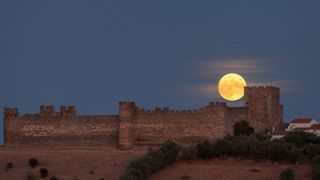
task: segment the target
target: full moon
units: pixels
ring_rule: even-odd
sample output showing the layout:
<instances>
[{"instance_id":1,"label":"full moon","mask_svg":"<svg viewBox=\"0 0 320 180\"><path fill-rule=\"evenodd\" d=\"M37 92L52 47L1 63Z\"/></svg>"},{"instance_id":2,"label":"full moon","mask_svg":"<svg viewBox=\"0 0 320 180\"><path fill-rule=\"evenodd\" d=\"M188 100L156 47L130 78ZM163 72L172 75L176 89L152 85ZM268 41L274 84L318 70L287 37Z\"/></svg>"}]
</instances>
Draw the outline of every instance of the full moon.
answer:
<instances>
[{"instance_id":1,"label":"full moon","mask_svg":"<svg viewBox=\"0 0 320 180\"><path fill-rule=\"evenodd\" d=\"M229 101L235 101L241 99L244 95L244 87L246 86L246 82L244 78L241 75L233 73L231 73L224 75L220 80L218 86L218 90L220 95L225 99Z\"/></svg>"}]
</instances>

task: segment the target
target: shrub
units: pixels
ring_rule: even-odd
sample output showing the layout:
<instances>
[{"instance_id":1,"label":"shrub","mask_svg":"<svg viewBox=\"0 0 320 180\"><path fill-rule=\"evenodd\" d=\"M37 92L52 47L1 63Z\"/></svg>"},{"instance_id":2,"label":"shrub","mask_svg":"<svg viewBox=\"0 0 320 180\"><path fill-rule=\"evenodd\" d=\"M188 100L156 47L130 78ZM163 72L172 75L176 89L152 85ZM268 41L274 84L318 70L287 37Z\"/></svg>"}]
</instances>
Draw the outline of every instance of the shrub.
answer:
<instances>
[{"instance_id":1,"label":"shrub","mask_svg":"<svg viewBox=\"0 0 320 180\"><path fill-rule=\"evenodd\" d=\"M27 180L36 180L36 176L32 173L34 172L27 172L26 177Z\"/></svg>"},{"instance_id":2,"label":"shrub","mask_svg":"<svg viewBox=\"0 0 320 180\"><path fill-rule=\"evenodd\" d=\"M50 177L50 180L58 180L58 178L54 176Z\"/></svg>"},{"instance_id":3,"label":"shrub","mask_svg":"<svg viewBox=\"0 0 320 180\"><path fill-rule=\"evenodd\" d=\"M294 147L289 151L289 160L293 163L299 162L301 157L301 152L298 148Z\"/></svg>"},{"instance_id":4,"label":"shrub","mask_svg":"<svg viewBox=\"0 0 320 180\"><path fill-rule=\"evenodd\" d=\"M320 145L316 144L312 144L310 145L304 149L304 151L305 155L309 157L311 159L315 156L319 154L320 154Z\"/></svg>"},{"instance_id":5,"label":"shrub","mask_svg":"<svg viewBox=\"0 0 320 180\"><path fill-rule=\"evenodd\" d=\"M288 169L281 171L279 178L279 180L294 180L294 174L293 170L289 169Z\"/></svg>"},{"instance_id":6,"label":"shrub","mask_svg":"<svg viewBox=\"0 0 320 180\"><path fill-rule=\"evenodd\" d=\"M214 148L213 144L211 144L208 140L204 140L204 141L199 143L196 147L197 151L197 157L201 158L202 159L208 159L213 157L214 155Z\"/></svg>"},{"instance_id":7,"label":"shrub","mask_svg":"<svg viewBox=\"0 0 320 180\"><path fill-rule=\"evenodd\" d=\"M29 159L29 160L28 164L33 168L37 166L39 164L37 159L36 158L33 158Z\"/></svg>"},{"instance_id":8,"label":"shrub","mask_svg":"<svg viewBox=\"0 0 320 180\"><path fill-rule=\"evenodd\" d=\"M128 169L125 174L123 174L120 178L120 180L140 180L145 179L144 174L143 176L143 172L139 171L141 170L130 168L132 169Z\"/></svg>"},{"instance_id":9,"label":"shrub","mask_svg":"<svg viewBox=\"0 0 320 180\"><path fill-rule=\"evenodd\" d=\"M156 164L155 166L156 161L152 158L151 157L150 155L147 155L142 158L134 161L129 164L128 169L137 169L141 171L143 175L143 176L147 176L147 175L152 173L154 171L161 168L156 168Z\"/></svg>"},{"instance_id":10,"label":"shrub","mask_svg":"<svg viewBox=\"0 0 320 180\"><path fill-rule=\"evenodd\" d=\"M236 123L235 123L233 127L234 129L234 134L235 136L244 135L249 135L254 133L254 129L251 127L250 127L248 122L246 121L240 121Z\"/></svg>"},{"instance_id":11,"label":"shrub","mask_svg":"<svg viewBox=\"0 0 320 180\"><path fill-rule=\"evenodd\" d=\"M164 155L165 163L166 165L170 165L170 164L174 163L178 155L181 148L179 145L171 141L168 140L162 144L160 148L160 150L163 154Z\"/></svg>"},{"instance_id":12,"label":"shrub","mask_svg":"<svg viewBox=\"0 0 320 180\"><path fill-rule=\"evenodd\" d=\"M7 163L7 164L4 169L6 173L7 171L8 173L8 170L13 168L13 163L9 163L11 162Z\"/></svg>"},{"instance_id":13,"label":"shrub","mask_svg":"<svg viewBox=\"0 0 320 180\"><path fill-rule=\"evenodd\" d=\"M286 159L289 153L289 148L288 150L287 144L283 143L274 142L272 143L271 144L269 152L270 154L270 159L274 161L280 161Z\"/></svg>"},{"instance_id":14,"label":"shrub","mask_svg":"<svg viewBox=\"0 0 320 180\"><path fill-rule=\"evenodd\" d=\"M13 167L13 163L9 163L11 162L7 163L6 168L7 169L12 169Z\"/></svg>"},{"instance_id":15,"label":"shrub","mask_svg":"<svg viewBox=\"0 0 320 180\"><path fill-rule=\"evenodd\" d=\"M235 156L247 156L248 154L248 141L247 136L240 136L236 137L232 139L229 140L232 141L232 145L231 150L232 150L231 154L233 154Z\"/></svg>"},{"instance_id":16,"label":"shrub","mask_svg":"<svg viewBox=\"0 0 320 180\"><path fill-rule=\"evenodd\" d=\"M256 134L255 136L258 141L267 141L271 140L272 136L270 135L264 134L258 133L260 134Z\"/></svg>"},{"instance_id":17,"label":"shrub","mask_svg":"<svg viewBox=\"0 0 320 180\"><path fill-rule=\"evenodd\" d=\"M122 180L140 179L144 179L149 175L157 171L164 168L167 165L169 165L173 163L176 159L178 155L180 150L180 146L179 145L175 143L170 141L166 141L166 142L162 144L159 150L155 151L151 151L149 152L141 158L131 162L127 168L126 172L119 178Z\"/></svg>"},{"instance_id":18,"label":"shrub","mask_svg":"<svg viewBox=\"0 0 320 180\"><path fill-rule=\"evenodd\" d=\"M319 166L317 166L313 168L312 176L313 180L320 180L320 170Z\"/></svg>"},{"instance_id":19,"label":"shrub","mask_svg":"<svg viewBox=\"0 0 320 180\"><path fill-rule=\"evenodd\" d=\"M252 141L249 145L249 152L250 156L256 160L261 160L259 159L267 158L268 156L269 150L272 143L269 141L260 141L256 139L256 141Z\"/></svg>"},{"instance_id":20,"label":"shrub","mask_svg":"<svg viewBox=\"0 0 320 180\"><path fill-rule=\"evenodd\" d=\"M48 170L45 168L40 168L39 172L41 177L45 178L46 177L48 176Z\"/></svg>"},{"instance_id":21,"label":"shrub","mask_svg":"<svg viewBox=\"0 0 320 180\"><path fill-rule=\"evenodd\" d=\"M314 134L300 131L298 132L291 132L287 134L284 138L286 142L290 142L295 144L297 147L301 147L307 144L314 143L319 143L319 138Z\"/></svg>"},{"instance_id":22,"label":"shrub","mask_svg":"<svg viewBox=\"0 0 320 180\"><path fill-rule=\"evenodd\" d=\"M320 165L320 155L317 155L313 157L312 160L312 164L316 165Z\"/></svg>"},{"instance_id":23,"label":"shrub","mask_svg":"<svg viewBox=\"0 0 320 180\"><path fill-rule=\"evenodd\" d=\"M193 146L189 146L189 147L182 148L181 153L181 154L180 158L184 160L194 160L197 156L197 148Z\"/></svg>"},{"instance_id":24,"label":"shrub","mask_svg":"<svg viewBox=\"0 0 320 180\"><path fill-rule=\"evenodd\" d=\"M214 144L214 154L218 154L216 155L221 156L231 155L233 151L234 152L233 148L233 144L232 139L231 139L227 137L228 138L220 139Z\"/></svg>"}]
</instances>

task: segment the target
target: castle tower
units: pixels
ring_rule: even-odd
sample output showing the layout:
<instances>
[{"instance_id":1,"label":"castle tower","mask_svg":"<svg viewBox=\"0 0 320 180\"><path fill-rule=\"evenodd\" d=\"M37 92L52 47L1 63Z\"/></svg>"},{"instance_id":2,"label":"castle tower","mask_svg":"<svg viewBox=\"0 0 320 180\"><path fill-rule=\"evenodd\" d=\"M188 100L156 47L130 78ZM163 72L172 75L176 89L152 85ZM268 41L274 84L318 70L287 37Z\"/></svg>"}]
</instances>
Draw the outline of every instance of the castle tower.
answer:
<instances>
[{"instance_id":1,"label":"castle tower","mask_svg":"<svg viewBox=\"0 0 320 180\"><path fill-rule=\"evenodd\" d=\"M136 107L134 102L120 102L119 105L119 131L118 144L120 149L125 149L129 148L132 144L133 143L132 130L132 123L135 110Z\"/></svg>"},{"instance_id":2,"label":"castle tower","mask_svg":"<svg viewBox=\"0 0 320 180\"><path fill-rule=\"evenodd\" d=\"M277 126L279 124L283 121L283 108L280 102L280 89L275 87L269 86L253 86L251 87L245 87L245 98L248 116L248 121L255 130L254 132L263 133L268 130L270 131L273 126Z\"/></svg>"},{"instance_id":3,"label":"castle tower","mask_svg":"<svg viewBox=\"0 0 320 180\"><path fill-rule=\"evenodd\" d=\"M3 126L4 135L3 133L4 138L4 142L3 140L5 146L7 145L8 141L16 140L16 136L15 135L12 131L9 130L7 130L11 128L10 124L17 119L19 118L19 109L15 108L4 108L3 111L4 118L3 121ZM11 123L10 122L11 120Z\"/></svg>"}]
</instances>

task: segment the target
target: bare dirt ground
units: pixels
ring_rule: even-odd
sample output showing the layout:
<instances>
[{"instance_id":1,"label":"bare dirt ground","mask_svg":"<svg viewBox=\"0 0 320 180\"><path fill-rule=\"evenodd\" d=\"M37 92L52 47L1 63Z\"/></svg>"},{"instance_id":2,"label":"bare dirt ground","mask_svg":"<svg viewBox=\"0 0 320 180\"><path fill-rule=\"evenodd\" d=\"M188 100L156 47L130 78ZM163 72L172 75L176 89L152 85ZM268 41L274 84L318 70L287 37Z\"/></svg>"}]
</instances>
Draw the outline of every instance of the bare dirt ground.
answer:
<instances>
[{"instance_id":1,"label":"bare dirt ground","mask_svg":"<svg viewBox=\"0 0 320 180\"><path fill-rule=\"evenodd\" d=\"M198 160L192 162L180 161L169 167L153 175L150 179L153 180L180 180L186 179L195 180L278 180L280 172L285 169L290 168L294 170L296 180L311 180L311 169L310 165L306 164L299 165L281 164L274 164L270 162L255 162L251 160L240 160L228 159L230 160L222 159L213 159L215 160L205 161ZM257 170L260 172L251 172Z\"/></svg>"},{"instance_id":2,"label":"bare dirt ground","mask_svg":"<svg viewBox=\"0 0 320 180\"><path fill-rule=\"evenodd\" d=\"M75 147L67 149L63 148L45 148L47 149L31 148L16 149L10 148L0 148L0 180L26 180L26 173L29 171L33 172L39 177L38 172L41 167L46 167L49 171L49 176L55 176L60 180L98 180L103 177L106 180L117 180L124 171L128 163L132 160L141 156L146 153L148 147L141 147L135 148L129 151L121 151L114 147ZM39 159L39 166L34 169L28 166L28 160L33 157ZM14 168L5 173L3 169L8 162L12 162L14 167ZM90 174L90 171L94 171L94 174Z\"/></svg>"},{"instance_id":3,"label":"bare dirt ground","mask_svg":"<svg viewBox=\"0 0 320 180\"><path fill-rule=\"evenodd\" d=\"M56 176L60 180L98 180L103 177L106 180L117 180L124 171L128 163L132 160L143 156L147 151L148 147L137 147L128 151L121 151L114 147L74 147L70 148L25 148L21 149L13 148L0 148L0 180L25 180L27 171L33 172L39 177L38 172L41 167L46 167L49 171L49 177L44 179L49 179L50 176ZM292 168L295 172L297 180L311 179L311 166L306 164L299 165L279 164L275 165L270 162L256 162L249 160L237 160L231 159L227 160L216 159L208 161L203 161L199 160L190 162L183 161L179 161L173 165L151 176L150 180L179 180L183 179L198 180L277 180L281 170L288 168ZM33 169L27 165L30 158L38 158L40 165ZM12 162L14 167L5 173L3 169L8 162ZM257 170L260 172L252 172L252 168ZM94 174L90 174L90 171L94 171Z\"/></svg>"}]
</instances>

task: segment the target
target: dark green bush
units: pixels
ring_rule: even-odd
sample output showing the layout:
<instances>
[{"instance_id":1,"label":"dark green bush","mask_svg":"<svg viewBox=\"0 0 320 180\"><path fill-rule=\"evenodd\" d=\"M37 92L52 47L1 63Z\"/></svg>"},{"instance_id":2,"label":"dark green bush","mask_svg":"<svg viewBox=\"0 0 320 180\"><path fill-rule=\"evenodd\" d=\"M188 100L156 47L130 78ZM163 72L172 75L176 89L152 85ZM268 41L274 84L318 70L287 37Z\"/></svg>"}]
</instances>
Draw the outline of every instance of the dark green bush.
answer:
<instances>
[{"instance_id":1,"label":"dark green bush","mask_svg":"<svg viewBox=\"0 0 320 180\"><path fill-rule=\"evenodd\" d=\"M8 173L8 170L13 168L13 163L9 163L11 162L7 163L7 164L4 169L6 173L7 171Z\"/></svg>"},{"instance_id":2,"label":"dark green bush","mask_svg":"<svg viewBox=\"0 0 320 180\"><path fill-rule=\"evenodd\" d=\"M120 178L120 180L141 180L145 179L145 176L144 176L142 171L138 169L135 169L131 168L127 170Z\"/></svg>"},{"instance_id":3,"label":"dark green bush","mask_svg":"<svg viewBox=\"0 0 320 180\"><path fill-rule=\"evenodd\" d=\"M167 140L166 142L161 145L160 150L163 153L166 166L167 165L172 165L170 164L174 163L178 156L179 152L181 148L179 145L171 141Z\"/></svg>"},{"instance_id":4,"label":"dark green bush","mask_svg":"<svg viewBox=\"0 0 320 180\"><path fill-rule=\"evenodd\" d=\"M320 155L317 155L313 157L312 160L312 164L316 165L320 165Z\"/></svg>"},{"instance_id":5,"label":"dark green bush","mask_svg":"<svg viewBox=\"0 0 320 180\"><path fill-rule=\"evenodd\" d=\"M270 147L269 152L270 159L273 161L279 161L283 160L287 158L289 154L289 149L287 144L285 143L272 142Z\"/></svg>"},{"instance_id":6,"label":"dark green bush","mask_svg":"<svg viewBox=\"0 0 320 180\"><path fill-rule=\"evenodd\" d=\"M236 136L238 137L229 138L229 140L230 140L232 144L231 150L232 152L230 153L234 156L248 156L248 136Z\"/></svg>"},{"instance_id":7,"label":"dark green bush","mask_svg":"<svg viewBox=\"0 0 320 180\"><path fill-rule=\"evenodd\" d=\"M207 140L203 140L205 141L199 143L196 147L197 151L197 157L201 158L202 159L208 159L214 157L215 153L214 152L214 145Z\"/></svg>"},{"instance_id":8,"label":"dark green bush","mask_svg":"<svg viewBox=\"0 0 320 180\"><path fill-rule=\"evenodd\" d=\"M28 164L32 167L34 168L35 167L39 164L37 159L35 158L31 158L30 160L29 158Z\"/></svg>"},{"instance_id":9,"label":"dark green bush","mask_svg":"<svg viewBox=\"0 0 320 180\"><path fill-rule=\"evenodd\" d=\"M126 172L120 177L121 180L125 180L146 179L150 174L158 171L162 169L166 166L171 164L174 163L178 156L180 150L180 146L179 145L175 143L170 141L166 141L166 142L162 144L159 150L155 151L150 151L145 155L141 158L131 162L128 167Z\"/></svg>"},{"instance_id":10,"label":"dark green bush","mask_svg":"<svg viewBox=\"0 0 320 180\"><path fill-rule=\"evenodd\" d=\"M50 180L58 180L58 178L54 176L50 177Z\"/></svg>"},{"instance_id":11,"label":"dark green bush","mask_svg":"<svg viewBox=\"0 0 320 180\"><path fill-rule=\"evenodd\" d=\"M282 171L281 172L279 178L279 180L294 180L295 175L294 174L293 170L289 169L287 169Z\"/></svg>"},{"instance_id":12,"label":"dark green bush","mask_svg":"<svg viewBox=\"0 0 320 180\"><path fill-rule=\"evenodd\" d=\"M249 153L252 158L256 160L258 160L268 158L269 149L271 148L271 144L273 144L269 141L263 141L255 140L257 141L252 141L249 145Z\"/></svg>"},{"instance_id":13,"label":"dark green bush","mask_svg":"<svg viewBox=\"0 0 320 180\"><path fill-rule=\"evenodd\" d=\"M290 151L289 152L289 158L290 162L295 163L300 161L301 157L301 150L295 147L292 147Z\"/></svg>"},{"instance_id":14,"label":"dark green bush","mask_svg":"<svg viewBox=\"0 0 320 180\"><path fill-rule=\"evenodd\" d=\"M272 137L271 135L264 134L258 133L260 134L255 134L256 139L259 141L270 141Z\"/></svg>"},{"instance_id":15,"label":"dark green bush","mask_svg":"<svg viewBox=\"0 0 320 180\"><path fill-rule=\"evenodd\" d=\"M287 134L284 138L286 142L290 142L295 144L297 147L301 147L308 144L313 143L319 143L319 136L318 138L315 134L303 132L304 131L299 131L297 132L291 132Z\"/></svg>"},{"instance_id":16,"label":"dark green bush","mask_svg":"<svg viewBox=\"0 0 320 180\"><path fill-rule=\"evenodd\" d=\"M27 172L26 177L27 180L36 180L36 177L33 172Z\"/></svg>"},{"instance_id":17,"label":"dark green bush","mask_svg":"<svg viewBox=\"0 0 320 180\"><path fill-rule=\"evenodd\" d=\"M235 136L244 135L250 135L254 133L254 129L251 127L250 127L248 122L246 121L240 121L236 123L235 123L233 127L234 129L234 134Z\"/></svg>"},{"instance_id":18,"label":"dark green bush","mask_svg":"<svg viewBox=\"0 0 320 180\"><path fill-rule=\"evenodd\" d=\"M13 167L13 163L7 163L6 168L7 169L12 169Z\"/></svg>"},{"instance_id":19,"label":"dark green bush","mask_svg":"<svg viewBox=\"0 0 320 180\"><path fill-rule=\"evenodd\" d=\"M45 168L40 168L39 172L40 176L44 178L48 176L48 170Z\"/></svg>"},{"instance_id":20,"label":"dark green bush","mask_svg":"<svg viewBox=\"0 0 320 180\"><path fill-rule=\"evenodd\" d=\"M197 156L197 148L193 146L188 146L190 147L185 147L181 149L181 153L180 158L183 160L194 160Z\"/></svg>"},{"instance_id":21,"label":"dark green bush","mask_svg":"<svg viewBox=\"0 0 320 180\"><path fill-rule=\"evenodd\" d=\"M304 151L305 155L309 157L311 159L315 156L319 154L320 154L320 145L316 144L312 144L310 145L304 149Z\"/></svg>"},{"instance_id":22,"label":"dark green bush","mask_svg":"<svg viewBox=\"0 0 320 180\"><path fill-rule=\"evenodd\" d=\"M320 180L320 167L319 166L315 166L313 169L312 174L312 179L315 180Z\"/></svg>"},{"instance_id":23,"label":"dark green bush","mask_svg":"<svg viewBox=\"0 0 320 180\"><path fill-rule=\"evenodd\" d=\"M225 156L230 155L234 152L233 145L233 140L229 137L226 138L217 140L217 141L214 145L214 154L218 155L219 156Z\"/></svg>"}]
</instances>

